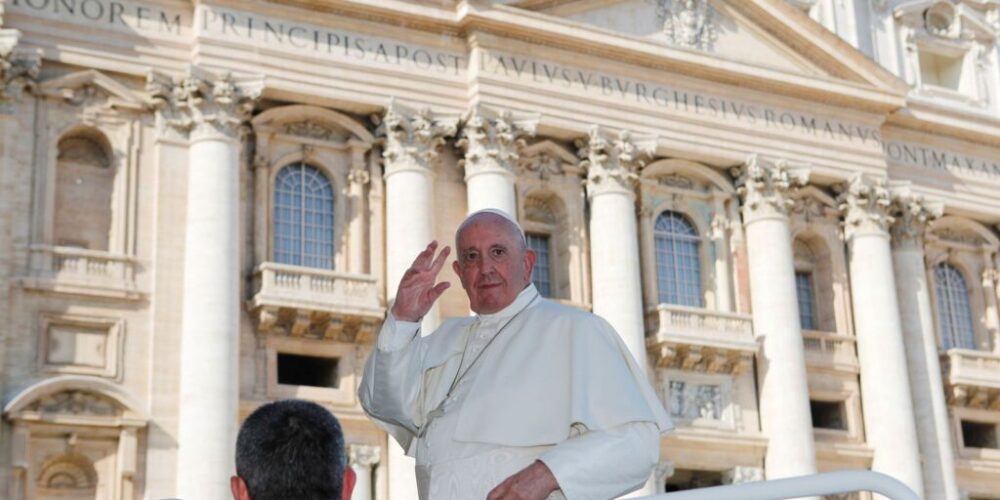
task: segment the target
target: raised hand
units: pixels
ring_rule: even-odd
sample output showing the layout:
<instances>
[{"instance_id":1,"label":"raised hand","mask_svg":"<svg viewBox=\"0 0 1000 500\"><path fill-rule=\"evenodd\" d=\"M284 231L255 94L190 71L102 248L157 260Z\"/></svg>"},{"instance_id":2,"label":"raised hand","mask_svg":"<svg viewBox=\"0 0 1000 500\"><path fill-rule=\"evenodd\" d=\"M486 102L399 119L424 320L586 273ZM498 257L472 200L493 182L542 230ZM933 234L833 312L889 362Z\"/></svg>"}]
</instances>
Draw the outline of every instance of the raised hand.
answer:
<instances>
[{"instance_id":1,"label":"raised hand","mask_svg":"<svg viewBox=\"0 0 1000 500\"><path fill-rule=\"evenodd\" d=\"M435 259L436 250L438 245L437 241L432 241L416 258L411 266L404 274L399 285L391 312L397 320L412 322L417 322L428 312L433 304L446 289L450 287L450 282L435 283L437 276L450 252L450 248L446 246Z\"/></svg>"}]
</instances>

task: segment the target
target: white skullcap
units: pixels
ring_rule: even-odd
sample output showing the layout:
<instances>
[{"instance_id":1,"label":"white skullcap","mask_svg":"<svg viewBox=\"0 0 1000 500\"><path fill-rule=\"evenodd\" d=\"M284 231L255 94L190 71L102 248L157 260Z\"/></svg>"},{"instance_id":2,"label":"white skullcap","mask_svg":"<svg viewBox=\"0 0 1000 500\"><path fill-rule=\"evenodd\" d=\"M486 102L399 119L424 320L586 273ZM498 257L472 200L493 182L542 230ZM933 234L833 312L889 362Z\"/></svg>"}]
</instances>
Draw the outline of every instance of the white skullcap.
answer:
<instances>
[{"instance_id":1,"label":"white skullcap","mask_svg":"<svg viewBox=\"0 0 1000 500\"><path fill-rule=\"evenodd\" d=\"M455 237L457 243L458 237L461 231L475 218L481 215L488 214L496 215L505 220L515 228L521 237L521 242L526 245L526 238L523 229L514 217L504 210L492 208L487 208L479 210L468 215L456 230Z\"/></svg>"}]
</instances>

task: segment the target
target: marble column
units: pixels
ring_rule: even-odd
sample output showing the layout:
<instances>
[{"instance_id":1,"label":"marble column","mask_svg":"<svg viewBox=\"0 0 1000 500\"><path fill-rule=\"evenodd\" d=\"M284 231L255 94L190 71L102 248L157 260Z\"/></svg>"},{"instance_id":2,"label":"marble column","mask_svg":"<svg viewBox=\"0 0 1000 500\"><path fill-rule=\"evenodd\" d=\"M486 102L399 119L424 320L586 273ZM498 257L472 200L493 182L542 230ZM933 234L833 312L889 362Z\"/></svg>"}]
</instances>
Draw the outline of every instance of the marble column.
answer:
<instances>
[{"instance_id":1,"label":"marble column","mask_svg":"<svg viewBox=\"0 0 1000 500\"><path fill-rule=\"evenodd\" d=\"M238 425L238 350L241 276L240 271L239 207L240 131L262 89L262 80L235 81L230 75L217 75L190 65L183 76L175 81L153 72L146 85L157 113L158 126L163 134L176 134L188 140L188 180L182 309L179 422L176 495L187 499L224 498L228 495L228 479L234 472L233 453Z\"/></svg>"},{"instance_id":2,"label":"marble column","mask_svg":"<svg viewBox=\"0 0 1000 500\"><path fill-rule=\"evenodd\" d=\"M595 126L590 129L588 140L580 143L581 166L587 171L586 189L590 205L590 219L589 223L592 279L593 312L603 317L613 326L644 371L646 366L646 354L639 251L635 204L636 200L635 185L640 169L655 150L655 139L634 137L626 130L612 136Z\"/></svg>"},{"instance_id":3,"label":"marble column","mask_svg":"<svg viewBox=\"0 0 1000 500\"><path fill-rule=\"evenodd\" d=\"M923 482L907 362L890 242L889 226L893 220L890 214L892 192L885 177L871 177L855 174L838 197L845 221L845 237L848 243L851 292L860 369L860 378L866 438L874 452L872 470L890 475L903 482L923 498Z\"/></svg>"},{"instance_id":4,"label":"marble column","mask_svg":"<svg viewBox=\"0 0 1000 500\"><path fill-rule=\"evenodd\" d=\"M381 454L379 446L353 444L349 446L349 465L355 472L357 479L351 498L353 500L373 500L375 497L373 483L373 468L379 463Z\"/></svg>"},{"instance_id":5,"label":"marble column","mask_svg":"<svg viewBox=\"0 0 1000 500\"><path fill-rule=\"evenodd\" d=\"M390 304L393 300L402 276L417 255L434 237L435 198L434 193L434 167L437 163L438 153L446 138L455 134L458 118L435 115L430 109L412 110L391 99L381 120L378 133L384 140L383 152L386 205L386 295ZM389 499L417 499L414 459L406 456L400 445L389 438L387 464L389 471ZM422 320L423 332L431 332L438 325L438 309L435 305ZM449 240L440 246L453 244Z\"/></svg>"},{"instance_id":6,"label":"marble column","mask_svg":"<svg viewBox=\"0 0 1000 500\"><path fill-rule=\"evenodd\" d=\"M925 202L921 197L899 188L893 200L892 211L895 220L891 228L893 266L910 383L910 390L913 401L918 441L923 467L924 491L928 500L956 500L960 499L955 473L955 463L950 433L950 426L938 352L938 345L924 255L924 233L928 224L942 213L942 205Z\"/></svg>"},{"instance_id":7,"label":"marble column","mask_svg":"<svg viewBox=\"0 0 1000 500\"><path fill-rule=\"evenodd\" d=\"M763 432L769 441L765 459L765 473L768 480L816 473L815 451L805 359L794 277L794 261L788 214L793 203L790 197L793 191L807 183L809 172L805 167L791 167L782 161L771 161L752 155L745 165L736 170L737 183L743 202L743 219L749 266L749 276L754 332L762 346L759 362L760 378L760 406Z\"/></svg>"},{"instance_id":8,"label":"marble column","mask_svg":"<svg viewBox=\"0 0 1000 500\"><path fill-rule=\"evenodd\" d=\"M508 111L498 113L476 104L465 117L457 145L465 150L464 166L469 213L486 208L500 209L517 218L517 206L515 188L515 168L520 150L525 144L524 138L534 136L538 117L516 117Z\"/></svg>"}]
</instances>

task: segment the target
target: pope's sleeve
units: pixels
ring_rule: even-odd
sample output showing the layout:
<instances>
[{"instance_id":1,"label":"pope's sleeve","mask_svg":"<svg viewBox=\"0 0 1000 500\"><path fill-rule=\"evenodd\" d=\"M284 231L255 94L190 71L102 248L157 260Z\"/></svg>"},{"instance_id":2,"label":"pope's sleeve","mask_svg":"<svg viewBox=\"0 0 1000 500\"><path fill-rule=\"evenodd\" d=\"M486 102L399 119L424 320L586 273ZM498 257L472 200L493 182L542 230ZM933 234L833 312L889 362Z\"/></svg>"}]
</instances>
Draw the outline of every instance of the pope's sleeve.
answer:
<instances>
[{"instance_id":1,"label":"pope's sleeve","mask_svg":"<svg viewBox=\"0 0 1000 500\"><path fill-rule=\"evenodd\" d=\"M359 399L364 410L384 428L406 449L419 428L419 398L422 379L422 353L423 345L418 334L420 323L399 321L389 314L380 331L374 348L368 358L359 388Z\"/></svg>"},{"instance_id":2,"label":"pope's sleeve","mask_svg":"<svg viewBox=\"0 0 1000 500\"><path fill-rule=\"evenodd\" d=\"M632 422L602 431L586 431L559 444L542 455L540 459L552 472L567 500L614 498L640 488L648 478L659 458L659 430L656 424L649 422Z\"/></svg>"}]
</instances>

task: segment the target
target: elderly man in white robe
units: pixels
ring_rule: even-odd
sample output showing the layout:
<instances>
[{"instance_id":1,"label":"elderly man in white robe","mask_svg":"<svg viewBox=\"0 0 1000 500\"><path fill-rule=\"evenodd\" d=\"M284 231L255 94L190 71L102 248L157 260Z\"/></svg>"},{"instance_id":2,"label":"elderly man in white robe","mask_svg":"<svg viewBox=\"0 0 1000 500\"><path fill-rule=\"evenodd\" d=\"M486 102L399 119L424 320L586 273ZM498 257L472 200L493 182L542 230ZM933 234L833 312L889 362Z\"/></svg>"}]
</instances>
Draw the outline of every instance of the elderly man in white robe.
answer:
<instances>
[{"instance_id":1,"label":"elderly man in white robe","mask_svg":"<svg viewBox=\"0 0 1000 500\"><path fill-rule=\"evenodd\" d=\"M471 214L456 232L457 259L453 264L476 316L448 319L431 335L420 336L420 321L450 284L436 279L450 252L432 241L403 275L393 305L365 367L359 393L365 411L394 437L415 461L420 499L607 499L641 488L659 459L660 435L673 426L646 378L612 327L598 316L542 298L530 281L536 255L526 247L524 232L504 211L486 210Z\"/></svg>"}]
</instances>

